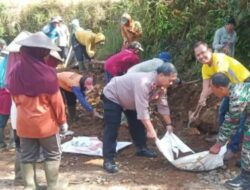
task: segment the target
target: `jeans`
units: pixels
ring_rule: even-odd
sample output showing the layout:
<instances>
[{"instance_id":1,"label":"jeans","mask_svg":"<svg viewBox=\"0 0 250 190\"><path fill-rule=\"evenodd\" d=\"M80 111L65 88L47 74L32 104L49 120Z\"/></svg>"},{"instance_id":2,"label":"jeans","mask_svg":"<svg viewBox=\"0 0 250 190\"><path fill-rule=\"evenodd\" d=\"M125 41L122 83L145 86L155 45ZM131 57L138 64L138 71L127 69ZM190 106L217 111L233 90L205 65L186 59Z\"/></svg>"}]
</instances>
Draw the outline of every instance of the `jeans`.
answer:
<instances>
[{"instance_id":1,"label":"jeans","mask_svg":"<svg viewBox=\"0 0 250 190\"><path fill-rule=\"evenodd\" d=\"M73 50L74 50L76 58L78 62L82 62L86 59L90 60L90 58L86 50L86 46L83 45L78 42L74 35L73 35L71 39L72 41Z\"/></svg>"},{"instance_id":2,"label":"jeans","mask_svg":"<svg viewBox=\"0 0 250 190\"><path fill-rule=\"evenodd\" d=\"M239 151L240 147L241 138L242 138L244 132L246 117L246 113L243 112L240 117L240 122L239 126L236 131L234 135L232 135L230 143L228 145L228 150L229 148L232 152L236 152ZM224 122L226 113L229 111L229 97L224 97L221 103L219 110L219 125L220 127L223 123Z\"/></svg>"}]
</instances>

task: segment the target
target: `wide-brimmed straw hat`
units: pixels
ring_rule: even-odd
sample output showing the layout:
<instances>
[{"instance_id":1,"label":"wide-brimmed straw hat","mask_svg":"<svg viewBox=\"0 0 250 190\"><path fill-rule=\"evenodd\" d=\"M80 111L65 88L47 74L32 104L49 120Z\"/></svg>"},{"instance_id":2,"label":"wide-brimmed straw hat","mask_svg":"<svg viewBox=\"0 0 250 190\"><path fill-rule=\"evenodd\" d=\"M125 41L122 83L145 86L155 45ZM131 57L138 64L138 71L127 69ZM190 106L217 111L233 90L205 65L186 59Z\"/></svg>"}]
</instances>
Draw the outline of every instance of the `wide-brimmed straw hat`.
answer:
<instances>
[{"instance_id":1,"label":"wide-brimmed straw hat","mask_svg":"<svg viewBox=\"0 0 250 190\"><path fill-rule=\"evenodd\" d=\"M51 40L51 39L47 37L44 33L40 31L30 35L30 36L22 40L16 42L16 44L18 44L22 46L33 47L38 47L53 50L57 51L61 51L61 49L54 44Z\"/></svg>"},{"instance_id":2,"label":"wide-brimmed straw hat","mask_svg":"<svg viewBox=\"0 0 250 190\"><path fill-rule=\"evenodd\" d=\"M50 55L61 62L65 61L63 60L58 52L54 50L51 50L50 53Z\"/></svg>"},{"instance_id":3,"label":"wide-brimmed straw hat","mask_svg":"<svg viewBox=\"0 0 250 190\"><path fill-rule=\"evenodd\" d=\"M31 33L27 31L23 31L19 33L10 44L6 47L6 51L11 52L19 52L20 50L21 45L16 44L16 42L24 39L31 35L33 33Z\"/></svg>"}]
</instances>

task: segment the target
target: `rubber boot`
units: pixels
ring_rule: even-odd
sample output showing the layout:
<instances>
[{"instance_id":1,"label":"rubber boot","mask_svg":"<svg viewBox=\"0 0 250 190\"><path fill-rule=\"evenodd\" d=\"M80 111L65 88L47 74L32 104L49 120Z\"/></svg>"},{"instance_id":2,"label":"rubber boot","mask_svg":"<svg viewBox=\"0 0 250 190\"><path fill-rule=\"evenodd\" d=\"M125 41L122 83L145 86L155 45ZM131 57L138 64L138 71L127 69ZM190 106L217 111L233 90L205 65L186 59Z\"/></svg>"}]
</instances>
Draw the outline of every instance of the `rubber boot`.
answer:
<instances>
[{"instance_id":1,"label":"rubber boot","mask_svg":"<svg viewBox=\"0 0 250 190\"><path fill-rule=\"evenodd\" d=\"M15 141L14 136L14 132L12 129L10 132L10 137L8 147L10 149L14 149L15 147Z\"/></svg>"},{"instance_id":2,"label":"rubber boot","mask_svg":"<svg viewBox=\"0 0 250 190\"><path fill-rule=\"evenodd\" d=\"M46 161L44 164L45 173L47 182L47 190L62 190L67 188L68 184L67 182L58 182L59 169L60 165L60 160L58 161Z\"/></svg>"},{"instance_id":3,"label":"rubber boot","mask_svg":"<svg viewBox=\"0 0 250 190\"><path fill-rule=\"evenodd\" d=\"M35 168L33 163L22 163L21 165L22 175L23 173L24 184L25 182L24 186L24 190L36 190L35 173Z\"/></svg>"},{"instance_id":4,"label":"rubber boot","mask_svg":"<svg viewBox=\"0 0 250 190\"><path fill-rule=\"evenodd\" d=\"M0 149L7 147L6 146L6 145L4 141L4 128L0 128Z\"/></svg>"},{"instance_id":5,"label":"rubber boot","mask_svg":"<svg viewBox=\"0 0 250 190\"><path fill-rule=\"evenodd\" d=\"M68 106L69 120L70 124L71 123L76 121L76 107L74 106Z\"/></svg>"},{"instance_id":6,"label":"rubber boot","mask_svg":"<svg viewBox=\"0 0 250 190\"><path fill-rule=\"evenodd\" d=\"M16 150L15 165L14 164L15 172L14 185L18 186L20 185L24 185L24 181L22 175L21 165L20 160L20 151L18 150Z\"/></svg>"}]
</instances>

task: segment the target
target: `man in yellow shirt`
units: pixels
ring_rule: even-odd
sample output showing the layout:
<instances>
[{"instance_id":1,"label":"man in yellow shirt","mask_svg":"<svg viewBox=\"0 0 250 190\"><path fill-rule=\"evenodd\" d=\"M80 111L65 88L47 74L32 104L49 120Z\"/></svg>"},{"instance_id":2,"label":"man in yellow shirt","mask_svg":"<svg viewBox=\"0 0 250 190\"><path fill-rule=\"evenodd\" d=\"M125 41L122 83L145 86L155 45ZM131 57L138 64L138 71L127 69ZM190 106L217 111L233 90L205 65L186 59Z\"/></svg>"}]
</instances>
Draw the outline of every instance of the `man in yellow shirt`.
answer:
<instances>
[{"instance_id":1,"label":"man in yellow shirt","mask_svg":"<svg viewBox=\"0 0 250 190\"><path fill-rule=\"evenodd\" d=\"M205 106L206 104L206 100L212 92L210 85L210 79L213 74L220 72L224 73L228 77L232 83L250 82L250 73L247 68L238 61L231 57L230 57L223 53L213 53L206 43L200 41L196 43L194 47L194 51L197 61L202 64L202 71L203 85L198 104ZM225 159L229 159L233 154L239 150L239 145L241 137L244 127L245 117L242 115L240 126L236 134L231 138L231 142L228 146L228 153ZM219 111L219 126L221 126L225 118L225 114L229 111L229 97L224 97L221 103ZM192 120L197 119L191 115Z\"/></svg>"}]
</instances>

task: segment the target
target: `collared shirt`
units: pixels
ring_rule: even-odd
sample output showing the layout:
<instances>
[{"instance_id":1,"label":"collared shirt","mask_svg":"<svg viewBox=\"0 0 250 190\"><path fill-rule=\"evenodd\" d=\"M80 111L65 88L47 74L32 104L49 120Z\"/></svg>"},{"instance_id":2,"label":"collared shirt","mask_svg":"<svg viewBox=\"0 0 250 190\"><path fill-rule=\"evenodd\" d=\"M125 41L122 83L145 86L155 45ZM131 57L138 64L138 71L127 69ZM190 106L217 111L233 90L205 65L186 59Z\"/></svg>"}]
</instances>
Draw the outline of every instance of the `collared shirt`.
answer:
<instances>
[{"instance_id":1,"label":"collared shirt","mask_svg":"<svg viewBox=\"0 0 250 190\"><path fill-rule=\"evenodd\" d=\"M142 73L128 73L122 76L112 78L110 82L104 87L104 95L110 100L120 105L125 110L136 110L137 114L137 119L150 119L149 110L149 105L151 98L152 92L152 88L156 81L157 72ZM158 112L163 115L169 115L170 113L168 105L166 93L162 94L162 92L157 102Z\"/></svg>"},{"instance_id":2,"label":"collared shirt","mask_svg":"<svg viewBox=\"0 0 250 190\"><path fill-rule=\"evenodd\" d=\"M205 79L210 79L212 75L219 72L223 72L230 80L232 83L236 83L243 82L249 77L250 77L250 73L246 67L238 61L237 60L222 53L213 53L212 56L212 65L210 66L206 64L203 64L202 69L202 78Z\"/></svg>"},{"instance_id":3,"label":"collared shirt","mask_svg":"<svg viewBox=\"0 0 250 190\"><path fill-rule=\"evenodd\" d=\"M233 57L234 57L235 51L235 46L237 38L236 32L234 31L231 33L230 33L226 30L225 26L224 26L216 30L213 42L213 48L215 52L223 52L223 48L226 46L229 46L229 55Z\"/></svg>"},{"instance_id":4,"label":"collared shirt","mask_svg":"<svg viewBox=\"0 0 250 190\"><path fill-rule=\"evenodd\" d=\"M107 71L113 76L119 76L127 72L128 69L132 66L138 63L139 63L139 55L136 53L131 49L125 49L110 57L105 63L104 67L105 71Z\"/></svg>"},{"instance_id":5,"label":"collared shirt","mask_svg":"<svg viewBox=\"0 0 250 190\"><path fill-rule=\"evenodd\" d=\"M225 116L225 120L220 128L219 135L218 139L220 143L225 144L226 142L230 137L236 128L239 126L241 113L245 111L249 113L250 109L250 83L240 83L235 85L231 84L229 87L230 94L229 97L229 111Z\"/></svg>"}]
</instances>

